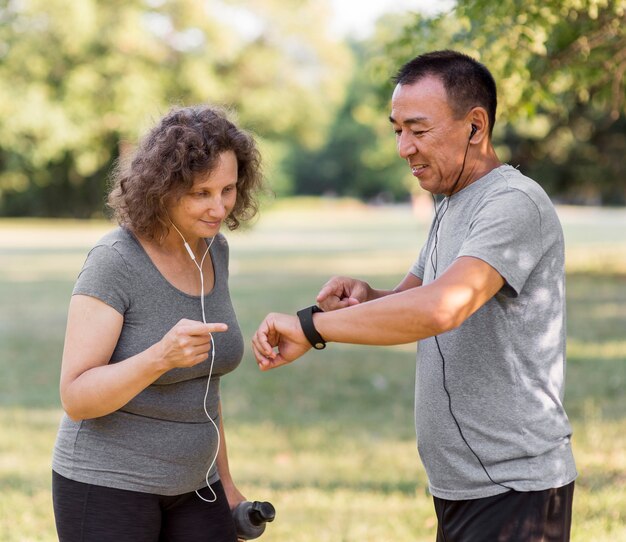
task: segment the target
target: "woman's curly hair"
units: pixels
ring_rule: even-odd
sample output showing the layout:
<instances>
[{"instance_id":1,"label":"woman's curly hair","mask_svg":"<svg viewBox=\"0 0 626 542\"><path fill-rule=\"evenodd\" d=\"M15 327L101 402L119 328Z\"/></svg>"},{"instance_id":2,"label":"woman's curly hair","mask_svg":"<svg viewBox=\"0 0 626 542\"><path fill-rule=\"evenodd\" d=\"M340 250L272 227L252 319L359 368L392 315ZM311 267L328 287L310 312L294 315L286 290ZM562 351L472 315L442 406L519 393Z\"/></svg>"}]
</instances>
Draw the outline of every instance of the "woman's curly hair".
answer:
<instances>
[{"instance_id":1,"label":"woman's curly hair","mask_svg":"<svg viewBox=\"0 0 626 542\"><path fill-rule=\"evenodd\" d=\"M249 134L235 126L220 109L202 105L173 109L143 138L135 152L125 160L119 160L112 174L112 187L108 197L108 205L113 211L118 223L147 238L159 241L167 235L170 226L165 205L173 198L178 199L192 188L195 177L211 172L217 165L221 153L231 150L235 153L238 165L237 196L235 206L225 221L230 230L234 230L243 222L253 217L258 211L257 195L262 187L261 158L253 139Z\"/></svg>"}]
</instances>

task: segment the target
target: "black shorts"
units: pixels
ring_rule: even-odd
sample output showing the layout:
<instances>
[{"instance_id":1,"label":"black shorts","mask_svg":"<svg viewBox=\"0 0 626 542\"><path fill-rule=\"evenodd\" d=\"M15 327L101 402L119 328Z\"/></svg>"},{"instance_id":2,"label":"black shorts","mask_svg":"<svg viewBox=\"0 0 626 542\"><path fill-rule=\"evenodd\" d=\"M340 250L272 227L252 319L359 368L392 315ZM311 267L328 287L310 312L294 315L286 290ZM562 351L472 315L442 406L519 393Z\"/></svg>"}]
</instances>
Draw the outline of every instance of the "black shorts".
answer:
<instances>
[{"instance_id":1,"label":"black shorts","mask_svg":"<svg viewBox=\"0 0 626 542\"><path fill-rule=\"evenodd\" d=\"M569 542L570 536L574 482L562 487L543 491L525 492L510 491L487 498L457 501L434 498L435 511L438 519L437 542Z\"/></svg>"},{"instance_id":2,"label":"black shorts","mask_svg":"<svg viewBox=\"0 0 626 542\"><path fill-rule=\"evenodd\" d=\"M236 542L237 538L231 512L221 482L217 482L211 485L218 499L212 503L205 502L193 492L175 496L166 496L125 490L83 483L68 479L53 471L52 485L54 513L59 542ZM204 498L212 499L214 494L206 487L198 491Z\"/></svg>"}]
</instances>

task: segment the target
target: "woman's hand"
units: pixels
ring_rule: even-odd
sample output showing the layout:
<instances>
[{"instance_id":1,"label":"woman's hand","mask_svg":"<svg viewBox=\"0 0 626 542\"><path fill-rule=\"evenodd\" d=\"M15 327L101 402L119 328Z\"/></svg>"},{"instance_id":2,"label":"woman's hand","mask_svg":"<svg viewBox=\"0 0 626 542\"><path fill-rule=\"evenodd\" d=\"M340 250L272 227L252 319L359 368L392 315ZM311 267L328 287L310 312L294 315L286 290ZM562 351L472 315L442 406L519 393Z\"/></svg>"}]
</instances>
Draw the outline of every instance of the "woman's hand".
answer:
<instances>
[{"instance_id":1,"label":"woman's hand","mask_svg":"<svg viewBox=\"0 0 626 542\"><path fill-rule=\"evenodd\" d=\"M123 316L101 300L86 295L73 295L70 303L60 382L61 401L66 412L73 420L94 418L106 415L122 407L166 372L174 367L190 367L206 360L211 348L211 334L228 330L226 324L220 323L205 324L197 321L181 320L168 331L162 339L145 350L131 357L116 363L109 363L123 327Z\"/></svg>"},{"instance_id":2,"label":"woman's hand","mask_svg":"<svg viewBox=\"0 0 626 542\"><path fill-rule=\"evenodd\" d=\"M200 363L207 358L211 349L211 343L212 333L227 331L228 327L225 323L205 323L186 319L181 319L175 326L171 328L159 342L159 354L166 369L182 367L191 367Z\"/></svg>"},{"instance_id":3,"label":"woman's hand","mask_svg":"<svg viewBox=\"0 0 626 542\"><path fill-rule=\"evenodd\" d=\"M230 509L233 510L242 502L246 500L246 498L238 489L232 482L228 483L222 480L224 491L225 492Z\"/></svg>"}]
</instances>

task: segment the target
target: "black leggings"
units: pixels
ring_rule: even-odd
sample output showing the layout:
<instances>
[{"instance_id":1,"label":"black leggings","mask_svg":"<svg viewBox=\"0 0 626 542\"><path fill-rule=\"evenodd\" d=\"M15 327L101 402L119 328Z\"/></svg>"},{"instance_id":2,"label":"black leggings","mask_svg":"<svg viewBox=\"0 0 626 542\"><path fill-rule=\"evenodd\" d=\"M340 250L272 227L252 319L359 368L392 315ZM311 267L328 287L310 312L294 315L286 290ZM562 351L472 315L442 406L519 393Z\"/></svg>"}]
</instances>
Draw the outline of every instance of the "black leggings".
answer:
<instances>
[{"instance_id":1,"label":"black leggings","mask_svg":"<svg viewBox=\"0 0 626 542\"><path fill-rule=\"evenodd\" d=\"M237 538L233 520L221 482L216 482L211 486L218 498L214 503L205 502L193 492L175 496L166 496L118 489L83 483L68 479L53 471L52 478L53 504L57 531L60 542L236 542ZM212 492L206 487L198 491L204 498L212 499Z\"/></svg>"}]
</instances>

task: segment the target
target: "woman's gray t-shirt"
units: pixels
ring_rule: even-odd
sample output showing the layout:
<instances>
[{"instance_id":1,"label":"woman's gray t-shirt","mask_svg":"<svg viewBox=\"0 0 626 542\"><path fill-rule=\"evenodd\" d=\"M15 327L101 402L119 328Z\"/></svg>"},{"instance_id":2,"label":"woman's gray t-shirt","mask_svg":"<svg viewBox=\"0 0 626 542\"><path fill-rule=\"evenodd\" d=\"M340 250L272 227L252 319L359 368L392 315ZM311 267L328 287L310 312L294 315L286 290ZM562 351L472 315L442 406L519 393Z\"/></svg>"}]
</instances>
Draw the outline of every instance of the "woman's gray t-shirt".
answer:
<instances>
[{"instance_id":1,"label":"woman's gray t-shirt","mask_svg":"<svg viewBox=\"0 0 626 542\"><path fill-rule=\"evenodd\" d=\"M215 428L204 412L204 401L211 360L210 354L207 360L191 368L179 368L168 371L119 410L102 417L74 422L66 414L61 421L53 456L53 470L72 480L115 488L166 495L176 495L196 490L206 485L206 473L215 455L218 440ZM182 318L202 321L200 297L187 294L177 289L163 277L135 237L126 229L118 228L102 238L90 252L72 293L98 298L123 315L124 321L119 339L110 361L115 363L140 353L157 342ZM215 357L206 409L219 427L219 377L237 368L243 356L243 340L230 297L228 285L228 243L220 233L210 249L215 279L213 289L205 295L206 322L222 322L228 325L228 332L214 334ZM209 475L210 484L220 478L214 465Z\"/></svg>"}]
</instances>

